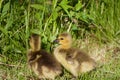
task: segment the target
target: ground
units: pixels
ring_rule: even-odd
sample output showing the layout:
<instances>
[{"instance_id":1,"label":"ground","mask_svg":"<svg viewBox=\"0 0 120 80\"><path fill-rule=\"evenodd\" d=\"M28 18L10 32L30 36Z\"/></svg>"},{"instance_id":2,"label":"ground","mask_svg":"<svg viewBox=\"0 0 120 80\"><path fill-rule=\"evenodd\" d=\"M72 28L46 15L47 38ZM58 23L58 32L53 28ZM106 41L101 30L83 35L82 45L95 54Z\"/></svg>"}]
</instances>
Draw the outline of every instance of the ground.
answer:
<instances>
[{"instance_id":1,"label":"ground","mask_svg":"<svg viewBox=\"0 0 120 80\"><path fill-rule=\"evenodd\" d=\"M120 78L119 73L120 75L120 49L118 45L114 43L104 44L100 44L94 41L90 40L76 40L76 44L75 45L85 52L87 52L92 58L96 60L97 64L97 68L94 70L90 72L84 74L80 74L80 76L76 79L81 80L119 80ZM35 80L37 79L35 74L31 71L27 65L26 53L25 55L23 55L15 54L13 59L7 59L11 57L8 57L1 54L0 57L0 80ZM60 80L71 79L72 75L64 69L63 71L63 75L56 78L56 80ZM78 45L78 43L80 44L82 45ZM6 62L6 63L3 62L7 61Z\"/></svg>"}]
</instances>

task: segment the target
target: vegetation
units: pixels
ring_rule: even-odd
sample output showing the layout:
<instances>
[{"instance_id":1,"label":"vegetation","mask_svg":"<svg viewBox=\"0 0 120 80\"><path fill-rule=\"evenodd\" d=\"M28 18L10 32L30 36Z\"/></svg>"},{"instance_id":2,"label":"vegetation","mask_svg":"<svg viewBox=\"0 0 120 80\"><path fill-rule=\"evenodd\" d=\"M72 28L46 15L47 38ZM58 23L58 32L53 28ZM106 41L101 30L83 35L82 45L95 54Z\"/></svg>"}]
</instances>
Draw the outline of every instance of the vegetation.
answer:
<instances>
[{"instance_id":1,"label":"vegetation","mask_svg":"<svg viewBox=\"0 0 120 80\"><path fill-rule=\"evenodd\" d=\"M52 42L59 33L64 32L70 32L74 38L75 42L74 46L78 47L89 53L92 57L97 58L101 58L97 60L99 64L97 65L103 65L95 70L88 73L82 74L78 77L78 80L119 80L120 78L119 73L120 75L120 61L119 63L120 57L120 26L119 28L120 22L120 0L0 0L0 17L1 15L0 22L0 79L5 80L34 80L36 79L34 73L28 69L26 56L26 52L29 48L28 40L31 33L36 33L41 35L42 37L42 47L49 52L52 52L51 48L53 48L53 46ZM63 76L55 78L57 79L55 80L60 80L67 79L71 78L71 76L65 69L64 72Z\"/></svg>"}]
</instances>

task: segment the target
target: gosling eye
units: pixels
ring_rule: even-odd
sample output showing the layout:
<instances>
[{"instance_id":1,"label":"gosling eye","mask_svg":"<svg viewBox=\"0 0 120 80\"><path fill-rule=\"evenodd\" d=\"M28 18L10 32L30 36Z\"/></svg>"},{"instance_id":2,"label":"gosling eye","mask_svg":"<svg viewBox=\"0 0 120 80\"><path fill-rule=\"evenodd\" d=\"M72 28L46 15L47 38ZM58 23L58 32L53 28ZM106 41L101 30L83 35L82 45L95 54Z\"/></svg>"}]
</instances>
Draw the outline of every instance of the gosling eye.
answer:
<instances>
[{"instance_id":1,"label":"gosling eye","mask_svg":"<svg viewBox=\"0 0 120 80\"><path fill-rule=\"evenodd\" d=\"M64 38L60 38L60 40L64 40Z\"/></svg>"}]
</instances>

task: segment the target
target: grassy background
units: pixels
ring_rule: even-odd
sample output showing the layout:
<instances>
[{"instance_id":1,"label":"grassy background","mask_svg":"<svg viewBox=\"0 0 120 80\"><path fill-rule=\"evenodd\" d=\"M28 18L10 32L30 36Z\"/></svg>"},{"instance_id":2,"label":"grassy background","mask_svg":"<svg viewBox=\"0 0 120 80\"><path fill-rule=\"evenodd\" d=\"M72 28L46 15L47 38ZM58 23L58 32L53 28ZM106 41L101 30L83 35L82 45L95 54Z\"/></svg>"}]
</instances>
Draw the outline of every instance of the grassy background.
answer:
<instances>
[{"instance_id":1,"label":"grassy background","mask_svg":"<svg viewBox=\"0 0 120 80\"><path fill-rule=\"evenodd\" d=\"M0 79L3 80L34 80L36 79L34 73L28 69L28 67L26 61L26 52L29 48L28 41L28 39L31 33L36 33L41 35L42 37L42 48L48 51L48 52L52 52L51 47L52 49L52 42L56 37L59 33L63 32L67 32L66 31L71 33L75 41L74 42L74 46L78 47L84 51L91 55L91 57L95 58L98 64L98 65L102 65L104 66L98 68L95 70L88 73L82 74L77 78L80 80L119 80L120 78L120 26L119 28L120 22L120 1L118 0L24 0L0 0L0 17L1 15L0 22ZM59 80L68 79L72 76L65 70L64 71L64 75L61 77L57 77L56 80Z\"/></svg>"}]
</instances>

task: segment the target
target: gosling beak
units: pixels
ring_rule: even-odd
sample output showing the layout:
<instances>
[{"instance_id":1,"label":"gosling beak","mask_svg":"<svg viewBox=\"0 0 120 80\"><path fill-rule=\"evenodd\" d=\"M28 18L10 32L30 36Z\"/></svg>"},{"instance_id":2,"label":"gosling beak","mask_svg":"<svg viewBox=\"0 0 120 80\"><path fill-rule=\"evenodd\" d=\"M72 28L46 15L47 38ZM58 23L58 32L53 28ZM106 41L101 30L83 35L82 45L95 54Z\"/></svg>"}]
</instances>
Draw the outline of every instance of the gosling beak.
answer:
<instances>
[{"instance_id":1,"label":"gosling beak","mask_svg":"<svg viewBox=\"0 0 120 80\"><path fill-rule=\"evenodd\" d=\"M59 39L56 39L52 42L55 43L59 43Z\"/></svg>"}]
</instances>

